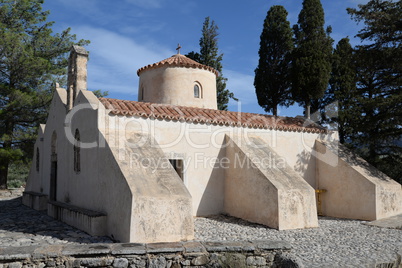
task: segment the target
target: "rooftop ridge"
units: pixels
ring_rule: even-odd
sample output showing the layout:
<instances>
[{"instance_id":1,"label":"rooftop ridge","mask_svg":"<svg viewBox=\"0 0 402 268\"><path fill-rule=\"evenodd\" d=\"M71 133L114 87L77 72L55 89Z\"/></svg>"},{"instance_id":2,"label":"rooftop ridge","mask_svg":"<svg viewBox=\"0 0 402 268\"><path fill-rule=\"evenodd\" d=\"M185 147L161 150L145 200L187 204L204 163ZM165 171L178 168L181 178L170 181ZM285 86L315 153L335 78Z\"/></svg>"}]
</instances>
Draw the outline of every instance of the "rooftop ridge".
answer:
<instances>
[{"instance_id":1,"label":"rooftop ridge","mask_svg":"<svg viewBox=\"0 0 402 268\"><path fill-rule=\"evenodd\" d=\"M184 55L179 54L175 54L168 58L156 63L150 64L141 68L137 70L137 75L139 76L141 72L145 71L146 70L153 69L165 66L178 67L194 68L203 69L211 72L218 76L218 71L213 68L212 67L201 64L189 58Z\"/></svg>"},{"instance_id":2,"label":"rooftop ridge","mask_svg":"<svg viewBox=\"0 0 402 268\"><path fill-rule=\"evenodd\" d=\"M212 109L180 106L166 104L150 103L108 98L99 98L100 101L110 113L117 115L134 116L167 120L172 120L219 125L234 126L252 128L277 130L288 131L314 133L328 133L327 129L311 121L304 118L277 116L243 112L225 111Z\"/></svg>"}]
</instances>

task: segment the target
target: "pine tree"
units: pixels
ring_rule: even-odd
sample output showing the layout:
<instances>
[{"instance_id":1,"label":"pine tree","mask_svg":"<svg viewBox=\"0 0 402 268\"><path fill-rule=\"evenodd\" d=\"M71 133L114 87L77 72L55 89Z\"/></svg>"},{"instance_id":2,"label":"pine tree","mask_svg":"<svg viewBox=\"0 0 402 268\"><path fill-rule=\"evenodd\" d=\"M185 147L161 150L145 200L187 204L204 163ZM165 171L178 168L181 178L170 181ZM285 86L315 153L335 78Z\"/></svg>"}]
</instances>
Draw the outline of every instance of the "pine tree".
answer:
<instances>
[{"instance_id":1,"label":"pine tree","mask_svg":"<svg viewBox=\"0 0 402 268\"><path fill-rule=\"evenodd\" d=\"M352 143L360 152L366 160L396 180L402 183L402 61L402 1L371 0L366 5L359 5L359 9L348 9L348 11L357 22L364 22L365 26L358 35L365 43L357 48L357 71L358 77L357 92L357 104L354 108L358 112L360 117L353 122L354 134L352 138Z\"/></svg>"},{"instance_id":2,"label":"pine tree","mask_svg":"<svg viewBox=\"0 0 402 268\"><path fill-rule=\"evenodd\" d=\"M366 5L358 5L359 9L349 8L347 10L348 12L356 22L364 21L365 27L360 30L357 36L366 41L374 41L367 47L387 47L400 48L401 44L402 36L402 1L376 0L370 0Z\"/></svg>"},{"instance_id":3,"label":"pine tree","mask_svg":"<svg viewBox=\"0 0 402 268\"><path fill-rule=\"evenodd\" d=\"M291 71L291 54L293 47L292 30L289 22L287 18L288 13L284 7L276 5L270 8L264 21L263 30L260 37L259 62L255 72L254 84L259 105L267 112L273 112L273 115L277 116L277 106L279 105L288 107L291 103L290 91L291 85L290 73Z\"/></svg>"},{"instance_id":4,"label":"pine tree","mask_svg":"<svg viewBox=\"0 0 402 268\"><path fill-rule=\"evenodd\" d=\"M320 0L304 0L302 9L299 15L298 24L294 26L295 40L296 46L293 55L293 73L292 86L293 98L300 104L305 105L306 117L310 118L310 107L312 100L316 100L322 97L328 85L331 69L332 40L329 36L331 30L330 26L324 31L324 12Z\"/></svg>"},{"instance_id":5,"label":"pine tree","mask_svg":"<svg viewBox=\"0 0 402 268\"><path fill-rule=\"evenodd\" d=\"M0 138L0 189L7 189L7 182L8 168L10 163L29 157L32 151L32 147L38 125L45 120L48 106L50 102L53 85L56 81L61 82L66 71L67 61L66 54L74 43L76 36L70 34L70 28L61 33L53 34L51 28L54 22L46 22L49 11L42 11L43 0L0 0ZM76 44L84 45L89 42L82 40Z\"/></svg>"},{"instance_id":6,"label":"pine tree","mask_svg":"<svg viewBox=\"0 0 402 268\"><path fill-rule=\"evenodd\" d=\"M203 25L202 32L202 36L199 43L200 47L200 53L192 52L188 53L186 56L202 64L209 66L220 72L216 80L217 84L217 102L219 110L227 110L229 99L231 98L237 101L233 93L229 91L226 87L227 78L223 77L222 72L222 64L223 54L219 54L218 47L218 27L213 20L210 22L210 17L206 17Z\"/></svg>"}]
</instances>

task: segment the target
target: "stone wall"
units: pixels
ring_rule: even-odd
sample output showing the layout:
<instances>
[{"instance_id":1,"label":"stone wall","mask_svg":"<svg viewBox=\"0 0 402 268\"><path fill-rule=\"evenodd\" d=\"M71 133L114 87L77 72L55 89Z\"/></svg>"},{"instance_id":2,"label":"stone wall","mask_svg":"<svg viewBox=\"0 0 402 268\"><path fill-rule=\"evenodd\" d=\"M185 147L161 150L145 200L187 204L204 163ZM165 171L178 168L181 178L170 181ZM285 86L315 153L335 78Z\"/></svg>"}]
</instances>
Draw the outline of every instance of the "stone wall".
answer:
<instances>
[{"instance_id":1,"label":"stone wall","mask_svg":"<svg viewBox=\"0 0 402 268\"><path fill-rule=\"evenodd\" d=\"M0 248L0 268L43 267L115 267L119 268L132 267L176 268L183 267L234 267L238 268L245 267L303 267L300 262L289 254L290 246L287 242L263 240L259 241L205 242L197 242L193 241L177 243L132 244L102 244L80 245L52 245L39 247Z\"/></svg>"}]
</instances>

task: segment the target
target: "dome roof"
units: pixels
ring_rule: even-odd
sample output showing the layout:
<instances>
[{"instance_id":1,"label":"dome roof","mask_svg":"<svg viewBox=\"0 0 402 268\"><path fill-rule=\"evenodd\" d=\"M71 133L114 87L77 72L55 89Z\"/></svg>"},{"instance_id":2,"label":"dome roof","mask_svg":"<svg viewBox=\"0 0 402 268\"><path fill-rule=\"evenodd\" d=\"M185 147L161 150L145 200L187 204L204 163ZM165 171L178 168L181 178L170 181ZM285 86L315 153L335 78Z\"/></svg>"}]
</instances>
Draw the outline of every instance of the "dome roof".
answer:
<instances>
[{"instance_id":1,"label":"dome roof","mask_svg":"<svg viewBox=\"0 0 402 268\"><path fill-rule=\"evenodd\" d=\"M175 54L169 58L163 60L159 62L148 65L137 70L137 75L140 75L140 73L146 70L158 68L167 66L172 67L180 67L193 68L204 69L209 71L213 73L217 76L218 76L218 71L217 71L213 68L199 63L183 55L179 54Z\"/></svg>"}]
</instances>

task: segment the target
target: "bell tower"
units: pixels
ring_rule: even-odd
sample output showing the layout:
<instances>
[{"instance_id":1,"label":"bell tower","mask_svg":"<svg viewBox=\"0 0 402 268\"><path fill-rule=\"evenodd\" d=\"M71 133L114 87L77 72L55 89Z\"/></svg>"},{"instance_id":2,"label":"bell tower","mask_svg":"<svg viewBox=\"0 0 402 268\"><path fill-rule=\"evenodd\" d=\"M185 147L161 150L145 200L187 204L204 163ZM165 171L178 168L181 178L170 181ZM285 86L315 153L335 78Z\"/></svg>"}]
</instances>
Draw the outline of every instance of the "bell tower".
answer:
<instances>
[{"instance_id":1,"label":"bell tower","mask_svg":"<svg viewBox=\"0 0 402 268\"><path fill-rule=\"evenodd\" d=\"M67 109L70 110L72 109L74 101L80 90L87 90L87 72L88 52L82 47L73 45L70 52L68 68L67 101Z\"/></svg>"}]
</instances>

